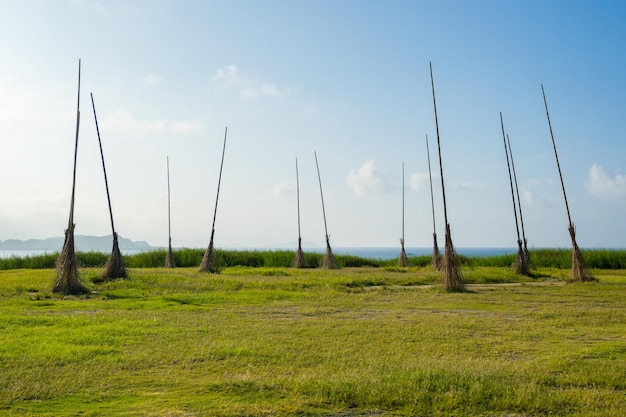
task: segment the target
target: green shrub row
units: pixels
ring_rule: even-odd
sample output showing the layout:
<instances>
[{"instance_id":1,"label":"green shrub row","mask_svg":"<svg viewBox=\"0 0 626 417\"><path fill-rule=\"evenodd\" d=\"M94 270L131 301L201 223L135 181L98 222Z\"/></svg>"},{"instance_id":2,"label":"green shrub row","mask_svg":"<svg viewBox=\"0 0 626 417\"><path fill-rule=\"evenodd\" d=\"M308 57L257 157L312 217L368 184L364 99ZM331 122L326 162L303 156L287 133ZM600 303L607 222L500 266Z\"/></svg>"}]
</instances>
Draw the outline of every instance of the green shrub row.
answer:
<instances>
[{"instance_id":1,"label":"green shrub row","mask_svg":"<svg viewBox=\"0 0 626 417\"><path fill-rule=\"evenodd\" d=\"M219 268L234 266L257 267L291 267L296 253L288 250L224 250L216 249L214 264ZM583 251L586 266L593 269L626 269L626 250L593 249ZM531 265L537 267L567 269L571 267L571 249L536 249L530 251ZM0 270L17 269L37 269L54 268L59 253L20 257L16 256L0 259ZM125 255L124 259L127 267L134 268L161 267L165 264L166 250L156 250L130 255ZM382 260L372 259L351 255L336 255L335 259L338 267L397 267L398 259ZM514 263L515 254L487 257L470 257L459 255L461 265L472 267L509 267ZM175 265L179 267L195 267L200 265L205 249L178 249L173 252ZM101 252L77 252L77 260L82 267L102 267L106 262L109 255ZM309 252L305 254L305 268L318 268L322 263L324 254ZM409 257L410 267L426 267L431 261L431 256L421 256Z\"/></svg>"}]
</instances>

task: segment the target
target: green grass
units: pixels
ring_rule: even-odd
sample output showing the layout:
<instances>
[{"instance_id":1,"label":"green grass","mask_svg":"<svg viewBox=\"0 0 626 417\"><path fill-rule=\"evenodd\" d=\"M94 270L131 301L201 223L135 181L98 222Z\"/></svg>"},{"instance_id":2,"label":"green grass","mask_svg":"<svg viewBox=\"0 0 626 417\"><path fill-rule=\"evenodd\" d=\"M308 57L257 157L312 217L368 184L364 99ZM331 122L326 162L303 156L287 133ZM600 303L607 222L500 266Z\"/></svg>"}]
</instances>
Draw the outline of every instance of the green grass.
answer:
<instances>
[{"instance_id":1,"label":"green grass","mask_svg":"<svg viewBox=\"0 0 626 417\"><path fill-rule=\"evenodd\" d=\"M133 268L129 279L95 284L100 269L81 270L82 276L93 292L87 296L62 298L50 292L54 270L10 270L0 272L0 415L41 416L105 415L148 416L450 416L622 416L626 405L626 271L595 270L599 282L566 284L557 279L568 271L543 268L540 279L521 281L508 268L463 267L464 276L470 284L468 293L446 293L436 285L439 275L428 268L369 267L334 270L236 266L224 268L220 275L200 273L194 268Z\"/></svg>"},{"instance_id":2,"label":"green grass","mask_svg":"<svg viewBox=\"0 0 626 417\"><path fill-rule=\"evenodd\" d=\"M215 262L216 268L225 268L233 266L264 267L291 267L296 252L285 250L223 250L217 249ZM593 249L583 251L587 267L595 269L626 269L626 250ZM536 268L552 268L567 269L571 267L571 249L532 249L531 254L531 263ZM21 257L16 256L0 259L0 270L54 268L58 253ZM164 266L166 255L166 250L155 250L153 251L124 256L125 264L131 268L152 268ZM371 259L350 255L341 255L335 254L338 267L397 267L398 259L384 260ZM486 257L473 257L459 256L460 262L463 266L474 267L509 267L514 263L515 254ZM174 263L180 267L199 267L204 253L204 249L180 249L173 251ZM108 254L97 252L77 252L78 263L84 267L102 267L108 259ZM323 253L305 253L305 268L317 268L323 263ZM431 255L426 256L413 256L408 259L411 267L424 267L431 263Z\"/></svg>"}]
</instances>

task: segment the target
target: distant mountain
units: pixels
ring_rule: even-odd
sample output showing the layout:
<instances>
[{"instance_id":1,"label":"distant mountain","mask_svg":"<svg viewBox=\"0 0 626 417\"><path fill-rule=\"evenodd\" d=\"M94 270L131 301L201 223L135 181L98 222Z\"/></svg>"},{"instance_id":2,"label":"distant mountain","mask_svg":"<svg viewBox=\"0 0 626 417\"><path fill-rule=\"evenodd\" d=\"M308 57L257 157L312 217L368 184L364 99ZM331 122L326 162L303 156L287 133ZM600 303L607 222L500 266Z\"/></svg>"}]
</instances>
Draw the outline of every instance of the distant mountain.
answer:
<instances>
[{"instance_id":1,"label":"distant mountain","mask_svg":"<svg viewBox=\"0 0 626 417\"><path fill-rule=\"evenodd\" d=\"M53 238L21 240L13 239L8 239L4 241L0 241L0 251L34 250L49 251L59 251L63 248L64 237L51 237ZM112 235L104 236L87 236L75 235L75 246L77 251L92 251L107 252L112 249ZM121 251L147 251L157 249L144 241L133 241L118 235L118 244Z\"/></svg>"}]
</instances>

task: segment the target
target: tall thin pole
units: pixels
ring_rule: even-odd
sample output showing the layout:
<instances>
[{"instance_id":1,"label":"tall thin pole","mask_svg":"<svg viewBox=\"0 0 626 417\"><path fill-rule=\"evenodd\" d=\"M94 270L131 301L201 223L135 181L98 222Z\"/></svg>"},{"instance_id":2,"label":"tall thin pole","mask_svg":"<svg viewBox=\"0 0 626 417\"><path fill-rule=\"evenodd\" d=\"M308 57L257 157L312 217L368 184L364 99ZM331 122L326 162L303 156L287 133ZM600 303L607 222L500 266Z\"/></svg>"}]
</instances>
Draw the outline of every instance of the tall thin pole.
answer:
<instances>
[{"instance_id":1,"label":"tall thin pole","mask_svg":"<svg viewBox=\"0 0 626 417\"><path fill-rule=\"evenodd\" d=\"M299 246L300 248L301 240L301 231L300 210L300 199L299 182L298 161L296 157L295 162L296 166L296 170L297 200L297 208L298 234Z\"/></svg>"},{"instance_id":2,"label":"tall thin pole","mask_svg":"<svg viewBox=\"0 0 626 417\"><path fill-rule=\"evenodd\" d=\"M465 284L462 278L457 257L453 246L450 229L447 216L447 210L445 190L445 186L441 153L440 139L435 94L433 73L432 68L432 63L430 63L430 72L433 101L437 136L438 150L443 199L445 227L445 249L442 267L442 282L446 290L451 291L461 291L465 289Z\"/></svg>"},{"instance_id":3,"label":"tall thin pole","mask_svg":"<svg viewBox=\"0 0 626 417\"><path fill-rule=\"evenodd\" d=\"M218 272L213 266L213 260L214 238L216 217L222 173L224 160L225 150L227 135L227 128L226 126L224 135L223 150L221 160L216 197L212 227L210 242L208 247L204 254L203 259L200 266L200 270L203 271Z\"/></svg>"},{"instance_id":4,"label":"tall thin pole","mask_svg":"<svg viewBox=\"0 0 626 417\"><path fill-rule=\"evenodd\" d=\"M561 183L562 186L562 190L565 202L569 225L571 226L572 224L569 207L564 185L564 182L560 166L557 150L554 137L550 119L546 98L544 88L542 83L541 86L542 92L548 123L551 137L554 151L558 170Z\"/></svg>"},{"instance_id":5,"label":"tall thin pole","mask_svg":"<svg viewBox=\"0 0 626 417\"><path fill-rule=\"evenodd\" d=\"M429 151L428 135L426 135L427 157L428 162L429 178L430 189L431 203L432 214L433 228L433 250L431 264L434 269L439 269L441 265L440 259L440 255L438 246L436 228L435 218L434 197L432 179L432 173L430 160Z\"/></svg>"},{"instance_id":6,"label":"tall thin pole","mask_svg":"<svg viewBox=\"0 0 626 417\"><path fill-rule=\"evenodd\" d=\"M223 150L221 158L220 172L219 173L217 190L216 199L214 210L214 212L212 228L214 230L215 226L216 216L220 189L222 174L224 160L225 150L227 135L227 130L228 128L226 126L225 131L223 145Z\"/></svg>"},{"instance_id":7,"label":"tall thin pole","mask_svg":"<svg viewBox=\"0 0 626 417\"><path fill-rule=\"evenodd\" d=\"M170 176L169 155L167 158L167 179L168 201L168 235L169 247L171 250L171 204L170 183Z\"/></svg>"},{"instance_id":8,"label":"tall thin pole","mask_svg":"<svg viewBox=\"0 0 626 417\"><path fill-rule=\"evenodd\" d=\"M438 147L439 163L443 198L444 218L444 222L448 228L447 208L446 201L445 188L445 184L444 180L442 163L440 141L440 136L439 132L437 111L435 94L434 81L432 69L432 63L428 63L430 64L430 72L432 92L434 108L434 112L436 125L436 130Z\"/></svg>"},{"instance_id":9,"label":"tall thin pole","mask_svg":"<svg viewBox=\"0 0 626 417\"><path fill-rule=\"evenodd\" d=\"M405 234L405 177L404 162L402 162L402 241L404 244Z\"/></svg>"},{"instance_id":10,"label":"tall thin pole","mask_svg":"<svg viewBox=\"0 0 626 417\"><path fill-rule=\"evenodd\" d=\"M529 261L530 261L528 253L527 240L525 234L525 230L524 226L522 209L521 202L515 168L512 150L509 137L507 133L507 140L508 148L511 160L511 164L515 186L517 198L517 202L520 216L520 221L522 233L522 237L524 242L524 253L526 258L527 266L530 267Z\"/></svg>"},{"instance_id":11,"label":"tall thin pole","mask_svg":"<svg viewBox=\"0 0 626 417\"><path fill-rule=\"evenodd\" d=\"M429 152L429 148L428 137L426 134L427 156L428 161L429 177L430 188L431 202L432 213L433 229L433 233L436 234L435 214L434 201L433 187L432 182L432 175L430 159Z\"/></svg>"},{"instance_id":12,"label":"tall thin pole","mask_svg":"<svg viewBox=\"0 0 626 417\"><path fill-rule=\"evenodd\" d=\"M318 178L320 189L321 200L323 212L324 225L325 229L325 234L327 242L329 241L329 237L328 233L326 217L324 201L323 194L321 178L319 168L317 156L315 150L314 152L315 158L318 177Z\"/></svg>"},{"instance_id":13,"label":"tall thin pole","mask_svg":"<svg viewBox=\"0 0 626 417\"><path fill-rule=\"evenodd\" d=\"M110 196L107 176L101 141L98 122L96 112L95 104L94 100L93 93L90 93L95 122L96 127L101 158L104 176L105 185L107 196L108 205L113 236L115 237L116 233L115 232L113 216Z\"/></svg>"},{"instance_id":14,"label":"tall thin pole","mask_svg":"<svg viewBox=\"0 0 626 417\"><path fill-rule=\"evenodd\" d=\"M321 179L318 161L316 153L314 151L319 184L323 212L325 232L326 244L326 250L322 265L323 267L328 268L335 268L336 264L334 258L330 244L330 238L328 233L323 195Z\"/></svg>"},{"instance_id":15,"label":"tall thin pole","mask_svg":"<svg viewBox=\"0 0 626 417\"><path fill-rule=\"evenodd\" d=\"M400 240L401 246L401 250L399 258L399 266L404 267L408 266L409 264L408 258L406 254L405 247L405 176L404 161L402 164L402 236Z\"/></svg>"},{"instance_id":16,"label":"tall thin pole","mask_svg":"<svg viewBox=\"0 0 626 417\"><path fill-rule=\"evenodd\" d=\"M575 234L576 233L574 224L572 223L564 184L559 161L550 119L544 88L542 83L541 87L551 137L559 174L569 223L568 228L572 244L572 279L579 281L592 281L595 279L591 273L586 269L582 255L576 241Z\"/></svg>"},{"instance_id":17,"label":"tall thin pole","mask_svg":"<svg viewBox=\"0 0 626 417\"><path fill-rule=\"evenodd\" d=\"M79 58L78 79L77 109L75 136L74 160L73 175L73 180L71 200L70 209L69 224L73 226L74 220L75 189L76 181L77 154L79 134L80 118L80 95L81 73L81 61Z\"/></svg>"},{"instance_id":18,"label":"tall thin pole","mask_svg":"<svg viewBox=\"0 0 626 417\"><path fill-rule=\"evenodd\" d=\"M505 151L510 185L512 200L514 211L515 222L518 242L519 245L521 242L517 212L517 208L514 191L513 181L509 159L509 152L507 147L506 136L504 128L503 119L502 113L500 111L500 116L502 132Z\"/></svg>"}]
</instances>

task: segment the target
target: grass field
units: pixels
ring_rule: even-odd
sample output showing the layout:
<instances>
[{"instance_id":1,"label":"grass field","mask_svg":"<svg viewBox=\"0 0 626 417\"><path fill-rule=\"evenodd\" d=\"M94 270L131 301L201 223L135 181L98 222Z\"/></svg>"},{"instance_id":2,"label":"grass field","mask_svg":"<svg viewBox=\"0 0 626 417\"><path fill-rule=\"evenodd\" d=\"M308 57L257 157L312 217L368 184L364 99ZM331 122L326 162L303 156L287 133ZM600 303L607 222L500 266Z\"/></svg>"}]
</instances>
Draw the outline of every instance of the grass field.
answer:
<instances>
[{"instance_id":1,"label":"grass field","mask_svg":"<svg viewBox=\"0 0 626 417\"><path fill-rule=\"evenodd\" d=\"M257 267L225 267L220 275L202 274L193 269L130 268L130 279L94 284L101 269L82 269L83 279L93 292L88 296L60 298L50 292L55 270L2 270L0 279L0 415L85 416L451 416L625 416L626 404L626 270L594 270L598 283L566 283L567 269L538 269L538 279L521 279L503 267L463 267L469 290L464 293L445 293L436 285L439 275L428 268L365 267L334 270Z\"/></svg>"}]
</instances>

